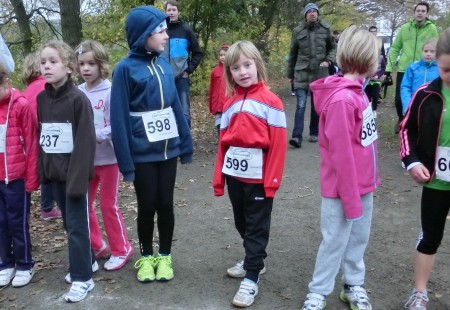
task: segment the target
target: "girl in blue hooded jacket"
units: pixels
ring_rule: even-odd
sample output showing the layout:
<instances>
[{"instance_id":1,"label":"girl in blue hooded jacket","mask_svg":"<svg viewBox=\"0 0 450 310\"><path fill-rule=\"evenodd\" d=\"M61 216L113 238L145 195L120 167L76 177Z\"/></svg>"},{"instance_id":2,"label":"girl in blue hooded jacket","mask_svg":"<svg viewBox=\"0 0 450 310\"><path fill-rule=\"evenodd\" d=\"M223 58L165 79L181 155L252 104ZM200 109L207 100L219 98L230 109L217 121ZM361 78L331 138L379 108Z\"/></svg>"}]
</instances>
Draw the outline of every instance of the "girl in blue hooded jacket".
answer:
<instances>
[{"instance_id":1,"label":"girl in blue hooded jacket","mask_svg":"<svg viewBox=\"0 0 450 310\"><path fill-rule=\"evenodd\" d=\"M137 227L141 256L134 266L138 269L137 278L139 282L168 281L174 277L172 265L171 250L174 225L173 199L178 156L182 164L191 163L193 150L191 133L183 113L175 86L173 73L169 64L160 54L168 42L166 14L151 6L141 6L130 10L126 20L126 34L130 51L127 57L119 62L113 72L111 95L111 121L112 139L120 171L123 175L123 181L133 181L137 199L138 207ZM159 249L159 256L154 256L152 245L155 212L158 218L157 222L160 240Z\"/></svg>"},{"instance_id":2,"label":"girl in blue hooded jacket","mask_svg":"<svg viewBox=\"0 0 450 310\"><path fill-rule=\"evenodd\" d=\"M407 68L401 84L401 90L402 112L405 116L406 111L415 92L420 86L435 79L439 76L438 68L436 60L436 48L437 38L430 38L424 44L422 50L422 59L411 64Z\"/></svg>"}]
</instances>

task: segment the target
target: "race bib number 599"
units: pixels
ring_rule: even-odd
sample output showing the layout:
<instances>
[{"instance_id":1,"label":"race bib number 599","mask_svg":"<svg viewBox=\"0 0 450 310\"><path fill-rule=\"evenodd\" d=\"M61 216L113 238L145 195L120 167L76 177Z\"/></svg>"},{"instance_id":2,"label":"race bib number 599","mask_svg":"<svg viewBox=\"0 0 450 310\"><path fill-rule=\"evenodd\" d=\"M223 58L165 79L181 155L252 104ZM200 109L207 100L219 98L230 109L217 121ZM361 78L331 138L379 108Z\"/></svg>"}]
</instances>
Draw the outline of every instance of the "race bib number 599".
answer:
<instances>
[{"instance_id":1,"label":"race bib number 599","mask_svg":"<svg viewBox=\"0 0 450 310\"><path fill-rule=\"evenodd\" d=\"M245 178L254 179L262 179L262 174L263 162L262 149L246 148L234 147L230 147L225 155L222 170L223 173L228 175Z\"/></svg>"}]
</instances>

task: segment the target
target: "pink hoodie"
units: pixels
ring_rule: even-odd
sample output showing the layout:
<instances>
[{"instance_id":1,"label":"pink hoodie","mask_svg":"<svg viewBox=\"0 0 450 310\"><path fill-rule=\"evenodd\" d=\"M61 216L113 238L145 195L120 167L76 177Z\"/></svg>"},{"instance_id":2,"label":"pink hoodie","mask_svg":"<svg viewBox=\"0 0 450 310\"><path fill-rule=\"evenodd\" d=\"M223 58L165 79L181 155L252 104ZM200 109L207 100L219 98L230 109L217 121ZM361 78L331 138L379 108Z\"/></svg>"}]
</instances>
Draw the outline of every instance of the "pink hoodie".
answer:
<instances>
[{"instance_id":1,"label":"pink hoodie","mask_svg":"<svg viewBox=\"0 0 450 310\"><path fill-rule=\"evenodd\" d=\"M360 196L374 191L380 183L378 172L377 140L365 147L361 145L363 117L363 112L370 104L363 90L362 79L354 81L335 75L312 82L310 86L313 93L315 108L320 117L319 126L319 145L321 156L321 168L320 172L321 186L321 196L331 198L339 198L342 203L346 219L357 219L363 216L361 200Z\"/></svg>"}]
</instances>

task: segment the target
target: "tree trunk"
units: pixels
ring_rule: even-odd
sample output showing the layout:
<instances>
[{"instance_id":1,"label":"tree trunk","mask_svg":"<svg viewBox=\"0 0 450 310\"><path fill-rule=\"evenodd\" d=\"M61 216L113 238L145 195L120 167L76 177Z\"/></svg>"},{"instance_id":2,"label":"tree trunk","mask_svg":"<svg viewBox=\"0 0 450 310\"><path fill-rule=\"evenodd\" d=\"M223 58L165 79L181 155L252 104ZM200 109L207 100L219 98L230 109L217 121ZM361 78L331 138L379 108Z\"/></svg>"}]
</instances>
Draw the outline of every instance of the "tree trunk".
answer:
<instances>
[{"instance_id":1,"label":"tree trunk","mask_svg":"<svg viewBox=\"0 0 450 310\"><path fill-rule=\"evenodd\" d=\"M25 10L24 5L22 0L10 0L11 3L14 9L15 16L21 33L23 49L23 54L24 56L30 53L32 49L32 34L29 21L29 17Z\"/></svg>"},{"instance_id":2,"label":"tree trunk","mask_svg":"<svg viewBox=\"0 0 450 310\"><path fill-rule=\"evenodd\" d=\"M61 27L63 39L67 44L74 48L81 42L82 38L82 26L80 12L80 1L70 0L58 0L60 8L61 22Z\"/></svg>"}]
</instances>

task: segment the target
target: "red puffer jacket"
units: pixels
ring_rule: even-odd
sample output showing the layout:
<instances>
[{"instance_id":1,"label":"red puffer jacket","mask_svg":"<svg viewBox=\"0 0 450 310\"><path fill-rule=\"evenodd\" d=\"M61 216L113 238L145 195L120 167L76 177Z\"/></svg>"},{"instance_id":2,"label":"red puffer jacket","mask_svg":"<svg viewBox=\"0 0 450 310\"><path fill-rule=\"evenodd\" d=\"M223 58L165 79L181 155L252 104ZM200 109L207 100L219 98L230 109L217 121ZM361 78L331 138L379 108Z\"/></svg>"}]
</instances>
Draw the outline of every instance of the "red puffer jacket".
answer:
<instances>
[{"instance_id":1,"label":"red puffer jacket","mask_svg":"<svg viewBox=\"0 0 450 310\"><path fill-rule=\"evenodd\" d=\"M6 143L6 157L4 151L0 152L0 180L7 182L19 179L25 180L25 185L26 191L36 191L39 185L37 173L38 139L36 114L34 114L28 101L17 89L10 88L10 92L0 100L0 124L3 125L7 124L5 145Z\"/></svg>"}]
</instances>

